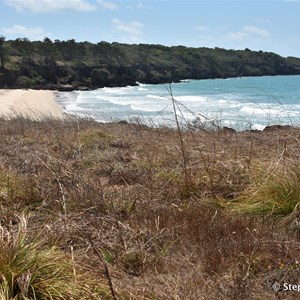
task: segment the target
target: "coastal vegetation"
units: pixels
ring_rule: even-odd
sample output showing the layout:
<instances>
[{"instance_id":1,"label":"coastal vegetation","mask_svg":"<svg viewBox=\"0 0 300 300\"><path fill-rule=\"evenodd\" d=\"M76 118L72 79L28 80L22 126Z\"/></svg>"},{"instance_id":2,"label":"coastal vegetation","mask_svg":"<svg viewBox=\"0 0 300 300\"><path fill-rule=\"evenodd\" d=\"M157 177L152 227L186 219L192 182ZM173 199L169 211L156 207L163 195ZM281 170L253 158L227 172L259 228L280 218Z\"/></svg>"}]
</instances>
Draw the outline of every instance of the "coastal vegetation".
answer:
<instances>
[{"instance_id":1,"label":"coastal vegetation","mask_svg":"<svg viewBox=\"0 0 300 300\"><path fill-rule=\"evenodd\" d=\"M73 39L63 41L46 38L42 41L31 41L26 38L19 38L15 40L6 40L5 37L0 37L0 88L26 88L66 90L99 88L106 86L119 86L134 85L138 82L145 83L159 83L174 82L184 79L196 79L223 78L245 76L280 75L291 75L300 74L300 58L290 57L285 58L271 52L244 50L227 50L220 48L190 48L182 46L169 47L161 45L137 44L132 45L117 43L100 42L96 44L88 42L77 42Z\"/></svg>"},{"instance_id":2,"label":"coastal vegetation","mask_svg":"<svg viewBox=\"0 0 300 300\"><path fill-rule=\"evenodd\" d=\"M286 283L297 286L300 274L300 170L299 166L300 128L278 125L268 126L262 131L241 131L219 126L217 122L203 123L199 120L184 124L179 122L181 111L169 85L168 90L174 113L175 127L157 126L148 127L140 120L100 123L88 118L69 116L59 119L43 116L30 119L22 115L0 116L0 300L31 300L96 299L100 300L159 299L295 299L298 291L282 289ZM144 83L165 83L190 78L198 79L249 76L300 74L300 58L284 58L269 52L245 50L241 51L220 49L173 47L157 45L135 45L51 40L32 42L25 38L8 41L0 36L0 88L25 88L67 90L97 88L107 86L135 85L137 81Z\"/></svg>"},{"instance_id":3,"label":"coastal vegetation","mask_svg":"<svg viewBox=\"0 0 300 300\"><path fill-rule=\"evenodd\" d=\"M272 290L275 282L282 287L283 283L298 284L300 255L299 246L300 227L299 216L300 191L299 150L300 129L291 127L270 126L263 131L250 131L238 132L228 129L197 127L188 130L159 127L149 128L139 121L130 124L125 122L101 124L92 120L70 117L63 120L44 118L40 121L33 121L20 116L12 119L1 117L0 125L0 299L229 299L296 299L297 291Z\"/></svg>"}]
</instances>

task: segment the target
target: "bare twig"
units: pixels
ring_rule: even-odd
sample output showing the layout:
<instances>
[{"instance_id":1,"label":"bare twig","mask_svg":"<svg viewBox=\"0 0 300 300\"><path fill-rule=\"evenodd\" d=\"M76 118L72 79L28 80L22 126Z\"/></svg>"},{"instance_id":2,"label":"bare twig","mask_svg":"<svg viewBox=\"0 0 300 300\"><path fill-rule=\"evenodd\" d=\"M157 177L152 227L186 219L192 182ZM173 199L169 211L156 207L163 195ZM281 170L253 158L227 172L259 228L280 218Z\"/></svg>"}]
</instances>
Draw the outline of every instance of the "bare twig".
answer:
<instances>
[{"instance_id":1,"label":"bare twig","mask_svg":"<svg viewBox=\"0 0 300 300\"><path fill-rule=\"evenodd\" d=\"M91 237L88 238L91 246L93 248L94 252L100 260L104 267L104 271L106 278L107 278L111 293L113 300L117 300L116 292L115 292L112 281L109 271L108 267L102 255L98 250L93 241Z\"/></svg>"},{"instance_id":2,"label":"bare twig","mask_svg":"<svg viewBox=\"0 0 300 300\"><path fill-rule=\"evenodd\" d=\"M171 97L174 113L175 120L180 142L182 158L183 169L185 176L185 189L187 193L189 189L189 178L187 168L187 157L185 149L184 141L183 136L179 122L178 117L176 106L176 101L173 95L171 84L169 84L168 91Z\"/></svg>"}]
</instances>

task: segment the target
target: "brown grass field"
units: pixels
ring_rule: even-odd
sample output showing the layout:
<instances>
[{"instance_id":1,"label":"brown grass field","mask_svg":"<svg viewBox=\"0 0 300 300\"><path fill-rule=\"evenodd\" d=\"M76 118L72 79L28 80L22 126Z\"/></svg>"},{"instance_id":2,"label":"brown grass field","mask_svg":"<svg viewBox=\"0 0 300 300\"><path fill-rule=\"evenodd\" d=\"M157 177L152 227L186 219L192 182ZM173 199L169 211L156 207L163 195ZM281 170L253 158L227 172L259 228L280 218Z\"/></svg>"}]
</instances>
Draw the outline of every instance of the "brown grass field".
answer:
<instances>
[{"instance_id":1,"label":"brown grass field","mask_svg":"<svg viewBox=\"0 0 300 300\"><path fill-rule=\"evenodd\" d=\"M112 123L104 124L85 119L79 119L31 121L25 118L0 119L0 299L196 299L298 299L298 291L283 291L283 283L300 284L300 219L299 214L300 192L300 128L282 128L260 132L234 132L227 130L196 130L182 131L180 136L177 130L168 128L150 128L141 124ZM276 293L271 286L276 282L282 286Z\"/></svg>"}]
</instances>

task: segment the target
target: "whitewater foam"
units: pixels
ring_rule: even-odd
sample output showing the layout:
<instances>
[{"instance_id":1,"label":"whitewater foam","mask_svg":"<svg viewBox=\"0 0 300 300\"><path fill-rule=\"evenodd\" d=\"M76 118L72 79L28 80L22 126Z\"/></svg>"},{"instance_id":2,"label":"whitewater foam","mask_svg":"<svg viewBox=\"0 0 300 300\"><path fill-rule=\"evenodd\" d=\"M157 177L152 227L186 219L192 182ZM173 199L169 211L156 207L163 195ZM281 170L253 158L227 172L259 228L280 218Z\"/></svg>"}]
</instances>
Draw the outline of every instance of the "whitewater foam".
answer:
<instances>
[{"instance_id":1,"label":"whitewater foam","mask_svg":"<svg viewBox=\"0 0 300 300\"><path fill-rule=\"evenodd\" d=\"M300 123L300 76L276 76L274 77L263 77L239 78L227 80L189 80L183 83L172 84L172 93L179 109L178 114L183 114L182 122L191 121L197 116L202 115L209 119L216 118L221 126L229 126L237 128L252 128L261 130L267 125L278 123L295 125ZM67 113L77 114L81 113L88 114L98 120L104 115L108 118L118 118L128 120L139 117L145 120L154 121L160 124L169 124L174 117L172 102L172 98L168 91L168 85L158 85L138 84L138 86L107 88L89 91L66 92L59 99L63 104Z\"/></svg>"}]
</instances>

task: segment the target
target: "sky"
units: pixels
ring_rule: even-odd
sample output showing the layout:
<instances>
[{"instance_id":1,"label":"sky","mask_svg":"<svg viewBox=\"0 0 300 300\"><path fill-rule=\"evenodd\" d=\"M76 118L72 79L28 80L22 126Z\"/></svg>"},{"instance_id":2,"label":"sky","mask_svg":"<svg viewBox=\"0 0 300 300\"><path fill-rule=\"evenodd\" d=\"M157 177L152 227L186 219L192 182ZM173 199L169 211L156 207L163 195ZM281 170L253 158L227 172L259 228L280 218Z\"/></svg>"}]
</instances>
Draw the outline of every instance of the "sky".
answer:
<instances>
[{"instance_id":1,"label":"sky","mask_svg":"<svg viewBox=\"0 0 300 300\"><path fill-rule=\"evenodd\" d=\"M41 40L45 37L62 40L74 39L78 41L87 41L95 43L102 41L135 44L143 43L150 44L160 44L168 46L179 45L190 47L218 47L228 49L246 49L268 51L277 53L283 56L291 56L300 57L300 0L187 0L183 1L163 0L120 1L114 0L0 0L0 35L5 36L7 40L26 37L32 40Z\"/></svg>"}]
</instances>

